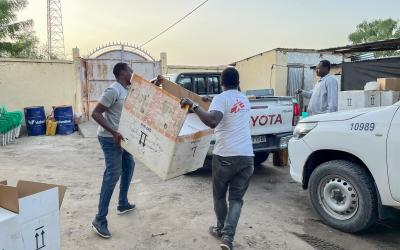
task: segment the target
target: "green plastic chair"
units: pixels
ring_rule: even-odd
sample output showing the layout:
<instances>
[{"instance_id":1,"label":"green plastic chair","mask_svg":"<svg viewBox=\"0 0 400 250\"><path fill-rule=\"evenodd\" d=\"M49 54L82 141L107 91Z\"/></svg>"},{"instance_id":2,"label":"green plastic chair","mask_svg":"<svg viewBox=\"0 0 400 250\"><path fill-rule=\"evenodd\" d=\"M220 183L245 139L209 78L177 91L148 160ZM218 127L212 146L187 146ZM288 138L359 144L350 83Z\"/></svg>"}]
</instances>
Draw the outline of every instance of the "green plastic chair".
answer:
<instances>
[{"instance_id":1,"label":"green plastic chair","mask_svg":"<svg viewBox=\"0 0 400 250\"><path fill-rule=\"evenodd\" d=\"M23 117L23 113L20 111L8 112L5 106L1 106L0 109L0 145L4 146L5 145L9 142L19 137L20 130L22 123Z\"/></svg>"}]
</instances>

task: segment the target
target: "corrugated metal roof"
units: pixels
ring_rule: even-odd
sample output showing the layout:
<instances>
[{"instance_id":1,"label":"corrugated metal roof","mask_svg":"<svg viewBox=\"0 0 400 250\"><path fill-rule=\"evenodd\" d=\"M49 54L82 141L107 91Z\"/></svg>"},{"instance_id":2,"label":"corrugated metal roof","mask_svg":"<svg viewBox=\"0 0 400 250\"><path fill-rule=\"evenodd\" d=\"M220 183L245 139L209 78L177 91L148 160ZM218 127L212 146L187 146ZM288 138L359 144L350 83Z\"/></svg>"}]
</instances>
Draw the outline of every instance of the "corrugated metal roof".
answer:
<instances>
[{"instance_id":1,"label":"corrugated metal roof","mask_svg":"<svg viewBox=\"0 0 400 250\"><path fill-rule=\"evenodd\" d=\"M339 47L318 50L318 52L330 52L338 54L346 54L358 52L364 52L383 51L396 50L400 50L400 39L388 39L390 40L385 40L373 42L358 44Z\"/></svg>"},{"instance_id":2,"label":"corrugated metal roof","mask_svg":"<svg viewBox=\"0 0 400 250\"><path fill-rule=\"evenodd\" d=\"M351 61L361 61L375 59L374 53L370 52L369 53L358 55L351 56Z\"/></svg>"},{"instance_id":3,"label":"corrugated metal roof","mask_svg":"<svg viewBox=\"0 0 400 250\"><path fill-rule=\"evenodd\" d=\"M368 59L366 58L362 60L354 61L348 61L342 62L345 63L367 63L373 61L385 61L393 59L400 59L400 56L393 56L389 57L375 58L370 58ZM340 63L338 64L331 64L331 67L338 66L342 65L342 63ZM315 66L310 67L311 69L315 69L316 68L316 64Z\"/></svg>"}]
</instances>

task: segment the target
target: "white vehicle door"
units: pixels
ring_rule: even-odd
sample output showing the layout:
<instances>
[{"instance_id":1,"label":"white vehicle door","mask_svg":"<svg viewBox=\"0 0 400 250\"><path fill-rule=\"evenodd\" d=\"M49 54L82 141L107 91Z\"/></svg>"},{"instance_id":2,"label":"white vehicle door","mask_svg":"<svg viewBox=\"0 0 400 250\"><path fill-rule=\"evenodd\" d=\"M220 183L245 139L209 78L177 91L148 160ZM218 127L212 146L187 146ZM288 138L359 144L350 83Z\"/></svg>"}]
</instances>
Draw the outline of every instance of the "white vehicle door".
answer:
<instances>
[{"instance_id":1,"label":"white vehicle door","mask_svg":"<svg viewBox=\"0 0 400 250\"><path fill-rule=\"evenodd\" d=\"M388 177L390 186L391 194L395 200L400 201L400 109L398 109L393 118L388 135L387 144L387 155L388 173Z\"/></svg>"}]
</instances>

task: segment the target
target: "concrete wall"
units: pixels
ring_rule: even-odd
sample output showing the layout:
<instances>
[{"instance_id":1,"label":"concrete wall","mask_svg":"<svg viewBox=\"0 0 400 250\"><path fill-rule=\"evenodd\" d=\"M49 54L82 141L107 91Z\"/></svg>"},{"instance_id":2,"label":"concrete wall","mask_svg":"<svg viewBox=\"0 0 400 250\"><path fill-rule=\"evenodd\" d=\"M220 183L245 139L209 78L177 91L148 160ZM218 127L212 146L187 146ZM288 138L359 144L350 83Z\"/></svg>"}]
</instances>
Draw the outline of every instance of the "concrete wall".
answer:
<instances>
[{"instance_id":1,"label":"concrete wall","mask_svg":"<svg viewBox=\"0 0 400 250\"><path fill-rule=\"evenodd\" d=\"M226 65L212 66L197 66L177 65L168 65L168 60L167 53L163 52L160 55L161 69L162 75L179 73L196 72L221 72L227 67Z\"/></svg>"},{"instance_id":2,"label":"concrete wall","mask_svg":"<svg viewBox=\"0 0 400 250\"><path fill-rule=\"evenodd\" d=\"M167 68L166 72L164 74L184 73L187 72L222 72L227 66L222 65L220 66L193 66L173 65L168 65Z\"/></svg>"},{"instance_id":3,"label":"concrete wall","mask_svg":"<svg viewBox=\"0 0 400 250\"><path fill-rule=\"evenodd\" d=\"M0 61L0 105L4 105L10 110L22 110L26 107L33 106L44 106L47 112L51 111L52 106L67 105L72 105L75 112L81 112L82 108L80 74L80 61L49 61L21 59L6 59L2 58Z\"/></svg>"},{"instance_id":4,"label":"concrete wall","mask_svg":"<svg viewBox=\"0 0 400 250\"><path fill-rule=\"evenodd\" d=\"M269 51L248 59L243 60L236 63L235 67L239 71L240 75L241 83L241 89L244 90L261 89L274 88L276 80L276 70L272 66L276 64L276 51Z\"/></svg>"}]
</instances>

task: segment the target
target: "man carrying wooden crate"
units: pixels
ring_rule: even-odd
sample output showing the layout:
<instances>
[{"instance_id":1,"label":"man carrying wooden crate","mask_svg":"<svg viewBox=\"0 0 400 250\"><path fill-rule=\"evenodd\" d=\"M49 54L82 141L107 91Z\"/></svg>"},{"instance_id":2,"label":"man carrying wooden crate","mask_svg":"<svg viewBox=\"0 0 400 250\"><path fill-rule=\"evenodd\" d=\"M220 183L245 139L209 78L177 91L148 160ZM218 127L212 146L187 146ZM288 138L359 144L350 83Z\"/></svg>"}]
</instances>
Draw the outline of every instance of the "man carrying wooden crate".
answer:
<instances>
[{"instance_id":1,"label":"man carrying wooden crate","mask_svg":"<svg viewBox=\"0 0 400 250\"><path fill-rule=\"evenodd\" d=\"M93 230L100 236L104 238L110 238L111 234L108 229L107 219L106 218L111 197L117 182L120 178L120 183L119 204L117 210L118 214L124 214L134 209L135 205L128 202L127 195L132 178L135 164L132 155L120 147L121 141L123 137L118 131L119 124L124 102L128 94L128 89L133 71L126 63L117 63L114 67L113 72L117 81L115 82L106 89L98 104L95 108L92 114L93 119L100 125L98 129L98 138L104 154L106 167L104 172L100 195L98 212L92 224Z\"/></svg>"},{"instance_id":2,"label":"man carrying wooden crate","mask_svg":"<svg viewBox=\"0 0 400 250\"><path fill-rule=\"evenodd\" d=\"M209 228L210 234L221 239L221 248L229 250L233 247L233 242L238 222L243 204L243 198L248 188L249 182L254 170L254 157L249 123L250 117L250 101L239 90L239 73L235 68L229 67L222 72L221 78L221 82L224 92L214 97L212 101L208 112L204 110L191 100L186 98L181 101L182 107L189 106L193 112L197 114L204 124L215 129L216 142L213 153L212 172L214 208L217 219L217 225ZM229 189L229 208L227 205L226 196Z\"/></svg>"}]
</instances>

